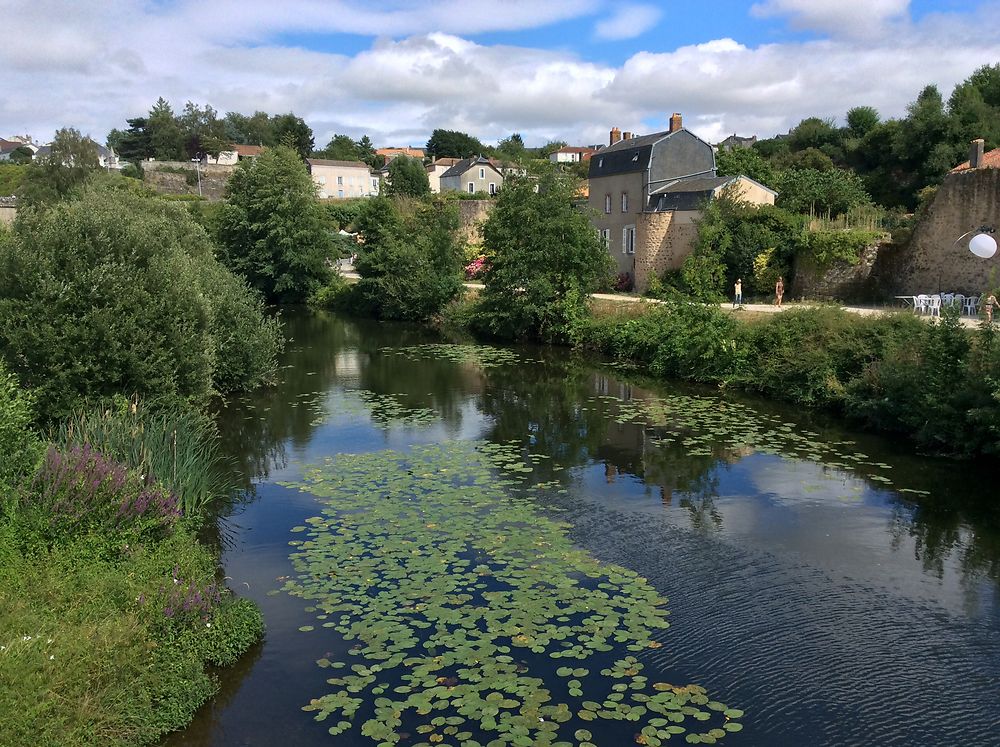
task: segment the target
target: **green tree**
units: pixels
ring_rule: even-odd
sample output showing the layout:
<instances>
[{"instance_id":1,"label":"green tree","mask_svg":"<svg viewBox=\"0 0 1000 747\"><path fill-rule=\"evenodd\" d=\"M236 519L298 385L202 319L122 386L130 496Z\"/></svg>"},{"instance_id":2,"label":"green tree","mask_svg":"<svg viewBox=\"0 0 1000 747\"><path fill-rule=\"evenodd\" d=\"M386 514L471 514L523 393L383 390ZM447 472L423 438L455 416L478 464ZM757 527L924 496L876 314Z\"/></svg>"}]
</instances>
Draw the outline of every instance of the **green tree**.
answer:
<instances>
[{"instance_id":1,"label":"green tree","mask_svg":"<svg viewBox=\"0 0 1000 747\"><path fill-rule=\"evenodd\" d=\"M317 198L315 185L295 151L285 146L268 149L251 162L243 162L231 177L227 191L228 203L221 214L219 231L223 262L233 271L242 275L270 301L285 303L303 302L318 288L329 280L331 272L328 262L332 256L331 239Z\"/></svg>"},{"instance_id":2,"label":"green tree","mask_svg":"<svg viewBox=\"0 0 1000 747\"><path fill-rule=\"evenodd\" d=\"M846 115L846 120L849 134L854 137L859 138L863 138L877 126L880 122L880 116L877 110L869 106L859 106L849 110Z\"/></svg>"},{"instance_id":3,"label":"green tree","mask_svg":"<svg viewBox=\"0 0 1000 747\"><path fill-rule=\"evenodd\" d=\"M149 146L153 157L159 160L175 161L184 159L184 136L180 125L169 103L164 98L160 97L151 109L146 120L145 130L149 138Z\"/></svg>"},{"instance_id":4,"label":"green tree","mask_svg":"<svg viewBox=\"0 0 1000 747\"><path fill-rule=\"evenodd\" d=\"M387 189L387 194L396 196L419 197L430 194L430 185L426 170L418 159L402 156L398 156L391 160L388 167L389 177L389 183Z\"/></svg>"},{"instance_id":5,"label":"green tree","mask_svg":"<svg viewBox=\"0 0 1000 747\"><path fill-rule=\"evenodd\" d=\"M188 158L194 158L206 155L217 157L220 152L228 147L229 141L224 120L218 118L217 113L211 106L200 107L189 101L185 106L184 112L179 118L179 123L182 129L185 153Z\"/></svg>"},{"instance_id":6,"label":"green tree","mask_svg":"<svg viewBox=\"0 0 1000 747\"><path fill-rule=\"evenodd\" d=\"M384 157L377 154L373 143L368 135L364 135L361 139L356 142L356 146L359 158L369 166L374 169L380 169L385 163Z\"/></svg>"},{"instance_id":7,"label":"green tree","mask_svg":"<svg viewBox=\"0 0 1000 747\"><path fill-rule=\"evenodd\" d=\"M776 182L776 173L771 163L760 155L757 151L751 148L735 148L730 150L719 151L716 155L717 174L721 176L732 176L745 175L771 188Z\"/></svg>"},{"instance_id":8,"label":"green tree","mask_svg":"<svg viewBox=\"0 0 1000 747\"><path fill-rule=\"evenodd\" d=\"M125 131L114 129L108 135L108 145L113 148L121 159L129 163L136 164L147 158L155 157L148 127L148 120L145 116L126 120L129 128Z\"/></svg>"},{"instance_id":9,"label":"green tree","mask_svg":"<svg viewBox=\"0 0 1000 747\"><path fill-rule=\"evenodd\" d=\"M227 112L224 122L226 137L229 142L239 144L270 146L276 145L271 118L266 112L258 111L249 116L236 112Z\"/></svg>"},{"instance_id":10,"label":"green tree","mask_svg":"<svg viewBox=\"0 0 1000 747\"><path fill-rule=\"evenodd\" d=\"M223 391L257 385L272 373L280 337L276 322L265 319L261 302L242 280L225 271L214 258L212 243L183 207L131 190L103 186L86 189L78 199L65 200L44 211L28 209L19 214L12 231L0 235L0 353L22 384L35 390L45 420L67 415L85 400L120 394L204 403L213 389Z\"/></svg>"},{"instance_id":11,"label":"green tree","mask_svg":"<svg viewBox=\"0 0 1000 747\"><path fill-rule=\"evenodd\" d=\"M515 132L510 136L500 140L496 149L497 154L510 160L519 163L527 157L527 153L521 134Z\"/></svg>"},{"instance_id":12,"label":"green tree","mask_svg":"<svg viewBox=\"0 0 1000 747\"><path fill-rule=\"evenodd\" d=\"M447 157L464 158L475 155L483 154L487 149L478 139L462 132L442 129L434 129L426 145L427 154L436 158Z\"/></svg>"},{"instance_id":13,"label":"green tree","mask_svg":"<svg viewBox=\"0 0 1000 747\"><path fill-rule=\"evenodd\" d=\"M812 212L836 216L846 213L854 207L871 204L871 199L866 191L864 183L853 171L838 169L824 171L808 168L787 170L781 173L776 188L779 193L777 205L793 212L805 213Z\"/></svg>"},{"instance_id":14,"label":"green tree","mask_svg":"<svg viewBox=\"0 0 1000 747\"><path fill-rule=\"evenodd\" d=\"M33 162L25 173L20 186L19 196L29 205L48 204L65 198L85 183L99 167L99 157L96 143L73 128L65 128L57 131L48 155Z\"/></svg>"},{"instance_id":15,"label":"green tree","mask_svg":"<svg viewBox=\"0 0 1000 747\"><path fill-rule=\"evenodd\" d=\"M311 129L302 118L298 117L292 113L273 116L271 123L274 143L292 148L303 160L311 155L314 148L314 137Z\"/></svg>"},{"instance_id":16,"label":"green tree","mask_svg":"<svg viewBox=\"0 0 1000 747\"><path fill-rule=\"evenodd\" d=\"M315 157L333 160L352 161L362 160L357 143L347 135L335 134L323 149L314 153Z\"/></svg>"},{"instance_id":17,"label":"green tree","mask_svg":"<svg viewBox=\"0 0 1000 747\"><path fill-rule=\"evenodd\" d=\"M436 314L462 291L462 248L455 235L459 224L458 206L452 202L404 199L381 196L368 200L357 223L364 240L355 265L361 279L352 290L352 305L356 310L384 319L424 320Z\"/></svg>"},{"instance_id":18,"label":"green tree","mask_svg":"<svg viewBox=\"0 0 1000 747\"><path fill-rule=\"evenodd\" d=\"M476 315L476 327L495 336L511 339L533 336L548 340L565 338L572 320L586 313L587 295L610 278L611 259L585 214L574 205L576 182L553 172L538 181L514 178L507 180L483 229L484 245L490 259L484 278L485 286Z\"/></svg>"}]
</instances>

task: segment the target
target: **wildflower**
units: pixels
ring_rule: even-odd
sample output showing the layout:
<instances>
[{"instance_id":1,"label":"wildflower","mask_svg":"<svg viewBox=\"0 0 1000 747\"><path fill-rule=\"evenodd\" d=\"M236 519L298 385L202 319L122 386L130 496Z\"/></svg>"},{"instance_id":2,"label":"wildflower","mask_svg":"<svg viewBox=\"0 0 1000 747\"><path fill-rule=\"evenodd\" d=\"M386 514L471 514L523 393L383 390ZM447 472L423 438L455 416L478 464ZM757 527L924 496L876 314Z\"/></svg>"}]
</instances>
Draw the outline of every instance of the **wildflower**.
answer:
<instances>
[{"instance_id":1,"label":"wildflower","mask_svg":"<svg viewBox=\"0 0 1000 747\"><path fill-rule=\"evenodd\" d=\"M50 655L49 660L54 660L54 655Z\"/></svg>"},{"instance_id":2,"label":"wildflower","mask_svg":"<svg viewBox=\"0 0 1000 747\"><path fill-rule=\"evenodd\" d=\"M211 628L211 623L209 622L207 622L206 625L207 628Z\"/></svg>"}]
</instances>

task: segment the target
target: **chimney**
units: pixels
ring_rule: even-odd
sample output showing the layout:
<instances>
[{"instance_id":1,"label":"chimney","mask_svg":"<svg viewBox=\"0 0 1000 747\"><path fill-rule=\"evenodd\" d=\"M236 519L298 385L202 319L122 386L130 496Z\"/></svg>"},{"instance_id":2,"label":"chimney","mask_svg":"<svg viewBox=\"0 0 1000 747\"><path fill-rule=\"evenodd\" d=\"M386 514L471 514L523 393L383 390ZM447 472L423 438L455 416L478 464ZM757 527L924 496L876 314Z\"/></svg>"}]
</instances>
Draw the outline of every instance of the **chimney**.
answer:
<instances>
[{"instance_id":1,"label":"chimney","mask_svg":"<svg viewBox=\"0 0 1000 747\"><path fill-rule=\"evenodd\" d=\"M682 129L682 115L679 113L674 113L670 118L669 132L672 133Z\"/></svg>"},{"instance_id":2,"label":"chimney","mask_svg":"<svg viewBox=\"0 0 1000 747\"><path fill-rule=\"evenodd\" d=\"M625 131L622 135L622 139L624 140L628 140L632 139L633 135L633 133L629 131Z\"/></svg>"},{"instance_id":3,"label":"chimney","mask_svg":"<svg viewBox=\"0 0 1000 747\"><path fill-rule=\"evenodd\" d=\"M984 151L984 141L982 138L971 141L970 154L970 169L976 169L981 167L983 161Z\"/></svg>"},{"instance_id":4,"label":"chimney","mask_svg":"<svg viewBox=\"0 0 1000 747\"><path fill-rule=\"evenodd\" d=\"M610 136L609 145L614 145L622 139L622 135L620 129L615 127L610 130Z\"/></svg>"}]
</instances>

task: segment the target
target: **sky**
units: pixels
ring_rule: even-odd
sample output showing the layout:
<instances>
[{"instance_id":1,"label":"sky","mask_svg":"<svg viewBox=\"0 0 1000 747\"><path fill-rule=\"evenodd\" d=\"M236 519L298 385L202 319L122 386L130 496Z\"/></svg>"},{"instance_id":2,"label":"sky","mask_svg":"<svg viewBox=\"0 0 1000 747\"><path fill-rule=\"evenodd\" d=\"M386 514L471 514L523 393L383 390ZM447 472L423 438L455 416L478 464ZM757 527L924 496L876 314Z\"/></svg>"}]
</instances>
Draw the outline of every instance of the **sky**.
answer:
<instances>
[{"instance_id":1,"label":"sky","mask_svg":"<svg viewBox=\"0 0 1000 747\"><path fill-rule=\"evenodd\" d=\"M573 145L606 143L611 127L642 134L666 129L670 113L681 112L686 127L712 143L734 133L767 137L786 131L808 115L842 120L852 106L873 105L884 118L902 116L923 86L935 83L947 98L953 87L982 65L1000 63L1000 0L496 0L0 0L0 138L24 133L46 143L58 127L74 127L102 142L111 128L126 128L125 119L143 115L161 95L179 111L188 100L224 112L295 112L313 128L318 148L338 132L357 138L367 133L378 146L423 145L434 128L462 130L489 144L518 131L530 147L561 139Z\"/></svg>"}]
</instances>

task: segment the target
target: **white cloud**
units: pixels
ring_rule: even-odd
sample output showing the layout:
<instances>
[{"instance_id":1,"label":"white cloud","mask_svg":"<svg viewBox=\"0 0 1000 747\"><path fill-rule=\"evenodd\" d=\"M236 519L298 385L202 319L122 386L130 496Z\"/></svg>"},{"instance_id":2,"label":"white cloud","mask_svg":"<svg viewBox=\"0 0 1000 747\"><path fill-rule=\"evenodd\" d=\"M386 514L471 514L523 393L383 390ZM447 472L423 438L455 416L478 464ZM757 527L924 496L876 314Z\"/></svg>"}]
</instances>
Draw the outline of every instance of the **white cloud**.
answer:
<instances>
[{"instance_id":1,"label":"white cloud","mask_svg":"<svg viewBox=\"0 0 1000 747\"><path fill-rule=\"evenodd\" d=\"M873 37L885 32L885 22L904 18L908 12L910 0L765 0L751 6L751 14L763 18L775 16L789 16L794 28L855 36Z\"/></svg>"},{"instance_id":2,"label":"white cloud","mask_svg":"<svg viewBox=\"0 0 1000 747\"><path fill-rule=\"evenodd\" d=\"M918 23L901 23L893 34L865 40L843 35L812 41L747 45L731 38L663 51L637 51L619 66L595 62L569 52L478 43L469 39L472 29L548 23L574 12L589 13L596 3L555 2L535 12L528 2L512 2L510 17L494 18L478 3L382 2L365 12L350 10L356 4L290 1L280 7L262 2L184 4L153 7L144 0L108 0L102 3L39 2L7 12L0 64L6 75L0 94L0 136L26 131L45 140L58 126L75 126L98 137L147 110L162 95L178 109L188 100L210 104L220 111L295 111L313 127L320 146L335 132L370 135L380 145L421 144L435 127L465 130L489 143L518 130L531 145L557 137L578 145L605 141L610 126L641 133L664 127L671 111L683 112L686 125L712 142L734 132L770 136L811 115L841 117L852 105L873 105L885 116L898 116L926 83L937 83L944 94L979 66L1000 61L1000 8L991 4L975 14L939 14ZM386 33L359 52L326 52L279 45L280 33L310 28L383 29ZM770 0L787 9L793 0ZM438 5L455 16L444 19Z\"/></svg>"},{"instance_id":3,"label":"white cloud","mask_svg":"<svg viewBox=\"0 0 1000 747\"><path fill-rule=\"evenodd\" d=\"M662 13L660 9L649 5L623 5L615 8L611 17L600 20L595 26L595 33L598 38L610 40L622 40L637 37L654 27L660 20Z\"/></svg>"}]
</instances>

